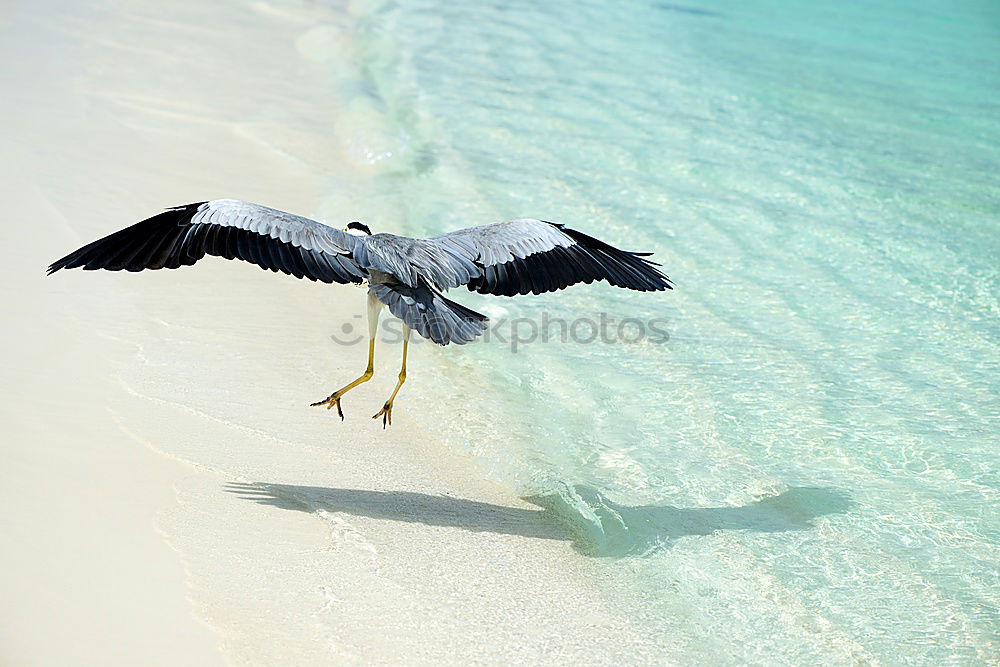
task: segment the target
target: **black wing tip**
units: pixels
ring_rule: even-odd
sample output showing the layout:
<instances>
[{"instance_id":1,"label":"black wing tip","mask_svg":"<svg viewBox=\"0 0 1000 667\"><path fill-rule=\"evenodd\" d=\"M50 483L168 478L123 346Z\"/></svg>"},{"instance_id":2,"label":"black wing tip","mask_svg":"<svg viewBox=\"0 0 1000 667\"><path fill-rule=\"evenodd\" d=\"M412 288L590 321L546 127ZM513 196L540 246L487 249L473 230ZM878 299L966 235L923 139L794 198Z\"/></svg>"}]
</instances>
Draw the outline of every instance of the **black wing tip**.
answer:
<instances>
[{"instance_id":1,"label":"black wing tip","mask_svg":"<svg viewBox=\"0 0 1000 667\"><path fill-rule=\"evenodd\" d=\"M647 280L651 280L656 286L652 291L662 291L674 289L673 283L670 278L659 270L660 264L644 258L652 255L652 253L634 253L630 253L636 260L636 264L643 268L643 275Z\"/></svg>"},{"instance_id":2,"label":"black wing tip","mask_svg":"<svg viewBox=\"0 0 1000 667\"><path fill-rule=\"evenodd\" d=\"M114 271L125 269L131 271L137 271L146 268L131 265L119 266L110 263L115 247L110 243L112 239L118 239L141 226L146 227L162 222L167 217L173 222L186 219L193 215L202 206L208 202L205 200L166 208L158 214L134 224L129 227L99 239L78 249L49 265L46 270L46 276L50 275L62 269L82 268L86 270L104 269ZM178 211L181 215L177 217Z\"/></svg>"},{"instance_id":3,"label":"black wing tip","mask_svg":"<svg viewBox=\"0 0 1000 667\"><path fill-rule=\"evenodd\" d=\"M78 261L83 249L83 247L58 260L49 265L46 270L46 276L51 275L60 270L65 268L66 269L77 268L85 263Z\"/></svg>"},{"instance_id":4,"label":"black wing tip","mask_svg":"<svg viewBox=\"0 0 1000 667\"><path fill-rule=\"evenodd\" d=\"M653 253L645 252L624 251L596 238L560 224L560 230L572 239L576 244L605 270L606 274L600 278L615 286L642 292L673 290L673 286L669 278L659 270L660 264L648 259Z\"/></svg>"}]
</instances>

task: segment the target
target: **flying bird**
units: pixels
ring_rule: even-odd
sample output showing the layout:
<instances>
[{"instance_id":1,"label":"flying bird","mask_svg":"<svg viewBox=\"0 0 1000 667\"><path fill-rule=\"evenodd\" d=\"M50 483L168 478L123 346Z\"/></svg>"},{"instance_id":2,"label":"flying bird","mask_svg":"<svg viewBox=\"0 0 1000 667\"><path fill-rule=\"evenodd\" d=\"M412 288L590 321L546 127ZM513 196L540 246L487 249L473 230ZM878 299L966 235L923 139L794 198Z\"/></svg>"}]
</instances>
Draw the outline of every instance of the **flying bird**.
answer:
<instances>
[{"instance_id":1,"label":"flying bird","mask_svg":"<svg viewBox=\"0 0 1000 667\"><path fill-rule=\"evenodd\" d=\"M365 373L312 406L336 407L343 420L342 396L373 376L376 329L384 306L404 323L401 367L395 389L373 420L382 417L383 427L391 423L393 403L406 378L407 347L411 330L440 345L465 344L484 333L489 318L443 296L445 291L462 286L482 294L510 296L553 292L575 284L603 280L614 286L640 291L661 291L672 288L670 280L647 258L651 253L627 252L563 225L534 219L519 219L460 230L424 239L409 238L386 233L373 234L366 224L351 221L343 230L297 215L238 200L222 199L174 207L84 246L49 265L48 274L72 268L138 271L192 265L207 255L243 260L270 270L325 283L356 284L367 288L368 360Z\"/></svg>"}]
</instances>

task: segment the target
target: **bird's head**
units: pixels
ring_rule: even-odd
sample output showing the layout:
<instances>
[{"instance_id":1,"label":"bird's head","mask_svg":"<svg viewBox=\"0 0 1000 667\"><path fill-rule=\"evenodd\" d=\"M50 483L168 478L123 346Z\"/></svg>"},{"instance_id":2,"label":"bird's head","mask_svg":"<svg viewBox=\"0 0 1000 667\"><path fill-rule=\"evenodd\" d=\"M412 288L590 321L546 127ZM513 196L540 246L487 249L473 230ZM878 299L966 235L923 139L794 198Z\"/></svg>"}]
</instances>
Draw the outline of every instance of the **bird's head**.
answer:
<instances>
[{"instance_id":1,"label":"bird's head","mask_svg":"<svg viewBox=\"0 0 1000 667\"><path fill-rule=\"evenodd\" d=\"M346 233L357 236L373 235L370 229L365 223L354 221L348 224L344 230Z\"/></svg>"}]
</instances>

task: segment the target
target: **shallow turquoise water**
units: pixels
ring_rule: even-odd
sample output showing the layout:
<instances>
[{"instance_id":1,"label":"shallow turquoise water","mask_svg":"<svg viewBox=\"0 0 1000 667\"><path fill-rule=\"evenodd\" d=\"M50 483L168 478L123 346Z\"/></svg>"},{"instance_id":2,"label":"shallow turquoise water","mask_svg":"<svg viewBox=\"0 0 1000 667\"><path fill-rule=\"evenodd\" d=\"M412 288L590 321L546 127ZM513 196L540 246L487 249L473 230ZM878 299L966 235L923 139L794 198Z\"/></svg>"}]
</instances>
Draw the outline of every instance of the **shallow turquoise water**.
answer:
<instances>
[{"instance_id":1,"label":"shallow turquoise water","mask_svg":"<svg viewBox=\"0 0 1000 667\"><path fill-rule=\"evenodd\" d=\"M455 297L495 318L499 337L462 349L448 348L407 390L413 401L448 400L449 412L425 417L445 437L479 457L487 471L544 505L557 507L573 530L581 553L595 558L600 584L663 646L665 662L784 664L829 663L984 664L1000 659L1000 418L1000 10L994 2L915 3L643 2L444 3L437 0L398 0L357 4L357 72L344 90L384 117L383 137L362 148L376 167L378 196L393 201L404 219L373 226L420 235L522 215L561 221L630 249L654 251L678 286L674 293L643 295L599 285L511 300L467 294ZM613 319L663 320L670 341L533 343L511 350L512 318L599 318L602 311Z\"/></svg>"}]
</instances>

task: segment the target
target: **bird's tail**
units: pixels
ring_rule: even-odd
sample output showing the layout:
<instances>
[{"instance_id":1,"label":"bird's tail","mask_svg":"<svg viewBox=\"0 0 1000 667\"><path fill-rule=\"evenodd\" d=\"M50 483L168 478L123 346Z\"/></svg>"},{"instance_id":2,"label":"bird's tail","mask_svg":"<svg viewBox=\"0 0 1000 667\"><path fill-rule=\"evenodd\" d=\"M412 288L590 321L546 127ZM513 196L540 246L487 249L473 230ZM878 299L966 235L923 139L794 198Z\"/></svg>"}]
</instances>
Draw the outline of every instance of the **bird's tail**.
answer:
<instances>
[{"instance_id":1,"label":"bird's tail","mask_svg":"<svg viewBox=\"0 0 1000 667\"><path fill-rule=\"evenodd\" d=\"M382 283L372 284L371 289L379 300L388 307L391 313L420 335L442 345L453 343L461 345L470 342L482 334L487 328L490 318L446 298L439 292L425 285L415 288L400 284L389 285Z\"/></svg>"}]
</instances>

